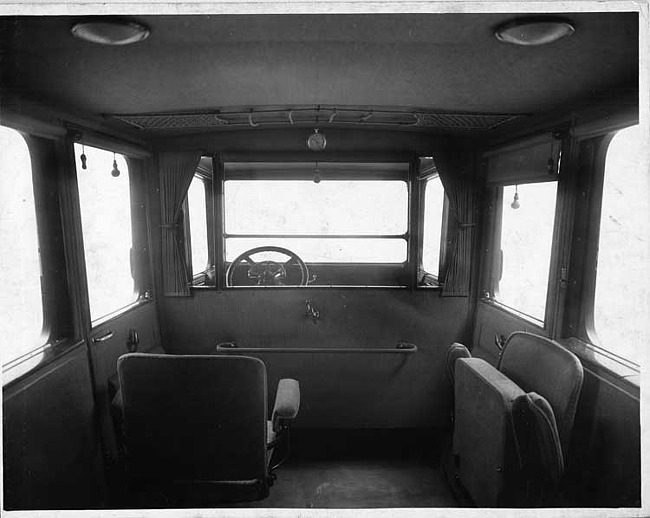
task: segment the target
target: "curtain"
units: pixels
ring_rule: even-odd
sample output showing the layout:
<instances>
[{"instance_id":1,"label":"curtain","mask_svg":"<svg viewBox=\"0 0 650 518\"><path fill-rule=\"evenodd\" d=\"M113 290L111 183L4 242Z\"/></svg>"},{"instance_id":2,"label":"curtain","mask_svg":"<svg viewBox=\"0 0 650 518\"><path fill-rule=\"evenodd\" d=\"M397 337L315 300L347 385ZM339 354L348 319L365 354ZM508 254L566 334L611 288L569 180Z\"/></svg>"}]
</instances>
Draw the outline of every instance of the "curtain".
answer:
<instances>
[{"instance_id":1,"label":"curtain","mask_svg":"<svg viewBox=\"0 0 650 518\"><path fill-rule=\"evenodd\" d=\"M182 206L192 180L201 157L200 153L194 152L159 153L158 162L160 180L161 226L163 294L167 296L190 296L190 273L187 263L183 242Z\"/></svg>"},{"instance_id":2,"label":"curtain","mask_svg":"<svg viewBox=\"0 0 650 518\"><path fill-rule=\"evenodd\" d=\"M443 288L442 292L443 296L469 296L474 237L476 233L476 221L477 193L472 179L471 154L460 151L441 153L434 156L434 161L449 201L450 209L450 238L448 242L444 272Z\"/></svg>"}]
</instances>

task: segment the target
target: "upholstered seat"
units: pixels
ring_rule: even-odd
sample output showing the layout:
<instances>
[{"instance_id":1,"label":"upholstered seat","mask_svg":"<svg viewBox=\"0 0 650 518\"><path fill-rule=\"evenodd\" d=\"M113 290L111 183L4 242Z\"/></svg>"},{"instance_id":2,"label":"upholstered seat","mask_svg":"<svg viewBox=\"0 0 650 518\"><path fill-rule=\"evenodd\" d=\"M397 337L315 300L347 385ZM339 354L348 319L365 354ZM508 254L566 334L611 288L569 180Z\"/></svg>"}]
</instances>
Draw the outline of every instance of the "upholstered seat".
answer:
<instances>
[{"instance_id":1,"label":"upholstered seat","mask_svg":"<svg viewBox=\"0 0 650 518\"><path fill-rule=\"evenodd\" d=\"M454 388L453 446L447 469L461 489L479 507L552 505L556 503L563 474L578 400L583 380L583 369L576 356L558 343L543 337L523 332L515 332L509 336L501 352L497 368L478 358L472 358L468 350L460 344L452 344L447 354L448 368Z\"/></svg>"},{"instance_id":2,"label":"upholstered seat","mask_svg":"<svg viewBox=\"0 0 650 518\"><path fill-rule=\"evenodd\" d=\"M235 500L258 499L267 496L272 477L270 464L273 450L285 433L289 423L297 414L300 402L298 381L288 379L280 380L271 421L267 419L267 385L265 364L259 359L239 356L182 356L132 353L122 356L118 361L123 435L127 473L131 486L156 485L171 493L193 485L192 494L197 494L197 487L214 499Z\"/></svg>"}]
</instances>

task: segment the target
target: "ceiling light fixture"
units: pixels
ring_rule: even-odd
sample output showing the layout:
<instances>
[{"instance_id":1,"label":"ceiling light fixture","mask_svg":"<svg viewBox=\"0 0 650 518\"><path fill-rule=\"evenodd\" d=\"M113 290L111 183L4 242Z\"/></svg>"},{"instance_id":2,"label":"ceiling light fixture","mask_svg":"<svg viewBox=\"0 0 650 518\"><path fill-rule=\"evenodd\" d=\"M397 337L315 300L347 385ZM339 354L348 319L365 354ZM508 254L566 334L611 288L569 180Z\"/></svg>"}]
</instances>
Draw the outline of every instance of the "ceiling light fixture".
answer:
<instances>
[{"instance_id":1,"label":"ceiling light fixture","mask_svg":"<svg viewBox=\"0 0 650 518\"><path fill-rule=\"evenodd\" d=\"M85 19L74 24L71 29L72 35L80 39L98 44L115 46L132 44L146 39L150 33L150 29L144 25L132 21L116 18L112 18L94 17L96 18Z\"/></svg>"},{"instance_id":2,"label":"ceiling light fixture","mask_svg":"<svg viewBox=\"0 0 650 518\"><path fill-rule=\"evenodd\" d=\"M494 32L496 38L502 42L522 46L539 46L549 44L571 35L575 32L575 26L568 20L556 17L528 17L526 18L519 18L505 23L496 28Z\"/></svg>"}]
</instances>

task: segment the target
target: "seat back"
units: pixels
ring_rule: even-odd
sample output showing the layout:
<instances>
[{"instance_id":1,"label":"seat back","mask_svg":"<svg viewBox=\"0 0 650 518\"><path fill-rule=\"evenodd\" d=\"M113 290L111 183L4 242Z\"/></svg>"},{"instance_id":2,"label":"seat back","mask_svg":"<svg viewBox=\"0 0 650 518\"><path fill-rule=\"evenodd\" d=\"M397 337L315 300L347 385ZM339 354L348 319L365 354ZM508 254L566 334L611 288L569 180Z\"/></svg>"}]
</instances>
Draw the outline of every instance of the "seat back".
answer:
<instances>
[{"instance_id":1,"label":"seat back","mask_svg":"<svg viewBox=\"0 0 650 518\"><path fill-rule=\"evenodd\" d=\"M266 435L267 421L267 385L265 364L259 359L236 356L181 356L133 353L122 356L118 361L118 370L123 401L124 438L128 472L133 477L156 481L181 483L216 482L267 485Z\"/></svg>"},{"instance_id":2,"label":"seat back","mask_svg":"<svg viewBox=\"0 0 650 518\"><path fill-rule=\"evenodd\" d=\"M526 392L534 392L544 397L551 406L556 422L563 454L566 460L577 405L583 381L583 368L576 356L558 343L544 337L525 332L514 332L507 339L501 354L497 368Z\"/></svg>"},{"instance_id":3,"label":"seat back","mask_svg":"<svg viewBox=\"0 0 650 518\"><path fill-rule=\"evenodd\" d=\"M451 480L458 480L471 498L474 504L480 507L495 507L509 505L512 481L519 474L519 464L514 446L511 411L514 400L525 394L517 385L482 359L461 357L455 361L455 412L452 454L453 460Z\"/></svg>"}]
</instances>

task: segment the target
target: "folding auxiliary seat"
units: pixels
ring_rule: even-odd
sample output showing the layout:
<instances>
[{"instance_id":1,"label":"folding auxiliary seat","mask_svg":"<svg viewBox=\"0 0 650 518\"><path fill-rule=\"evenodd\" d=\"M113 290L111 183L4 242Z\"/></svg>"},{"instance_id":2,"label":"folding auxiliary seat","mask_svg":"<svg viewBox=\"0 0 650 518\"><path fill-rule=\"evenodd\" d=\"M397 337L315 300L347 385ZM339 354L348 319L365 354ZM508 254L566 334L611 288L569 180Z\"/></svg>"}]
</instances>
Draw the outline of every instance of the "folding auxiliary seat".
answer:
<instances>
[{"instance_id":1,"label":"folding auxiliary seat","mask_svg":"<svg viewBox=\"0 0 650 518\"><path fill-rule=\"evenodd\" d=\"M467 496L479 507L524 507L557 505L576 408L583 380L583 369L576 356L558 343L543 337L523 332L516 332L508 336L496 368L480 358L472 358L468 350L461 344L452 344L447 355L448 367L454 388L454 413L452 450L446 464L446 469L457 491Z\"/></svg>"},{"instance_id":2,"label":"folding auxiliary seat","mask_svg":"<svg viewBox=\"0 0 650 518\"><path fill-rule=\"evenodd\" d=\"M300 398L298 381L284 378L279 382L271 420L267 420L267 390L266 367L260 359L239 356L167 355L131 353L118 358L120 391L118 404L122 413L122 430L129 490L131 494L153 487L167 498L180 498L181 505L190 500L200 505L214 502L258 499L266 497L273 478L274 449L288 437L288 426L298 413Z\"/></svg>"}]
</instances>

